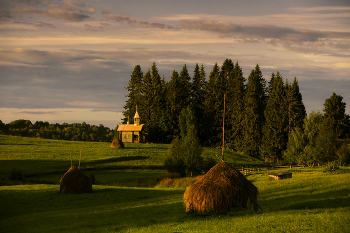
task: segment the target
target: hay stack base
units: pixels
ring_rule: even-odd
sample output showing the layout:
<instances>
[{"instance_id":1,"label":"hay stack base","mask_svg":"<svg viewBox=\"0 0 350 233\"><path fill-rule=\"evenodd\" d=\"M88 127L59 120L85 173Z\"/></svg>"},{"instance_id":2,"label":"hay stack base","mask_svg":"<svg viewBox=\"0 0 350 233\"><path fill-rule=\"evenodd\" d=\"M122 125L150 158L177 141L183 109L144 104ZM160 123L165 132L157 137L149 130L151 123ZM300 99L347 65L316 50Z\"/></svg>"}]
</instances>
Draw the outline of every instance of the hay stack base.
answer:
<instances>
[{"instance_id":1,"label":"hay stack base","mask_svg":"<svg viewBox=\"0 0 350 233\"><path fill-rule=\"evenodd\" d=\"M119 139L114 139L116 140L112 140L114 141L112 142L110 147L113 148L125 148L124 143Z\"/></svg>"},{"instance_id":2,"label":"hay stack base","mask_svg":"<svg viewBox=\"0 0 350 233\"><path fill-rule=\"evenodd\" d=\"M92 192L92 183L91 178L82 173L77 167L73 166L64 174L65 175L61 178L60 185L60 192L69 193L87 193Z\"/></svg>"},{"instance_id":3,"label":"hay stack base","mask_svg":"<svg viewBox=\"0 0 350 233\"><path fill-rule=\"evenodd\" d=\"M184 200L187 213L201 214L212 213L212 214L219 213L225 213L234 209L244 209L253 208L255 211L259 207L257 203L258 189L238 171L226 163L222 161L213 167L198 181L187 188L184 194Z\"/></svg>"}]
</instances>

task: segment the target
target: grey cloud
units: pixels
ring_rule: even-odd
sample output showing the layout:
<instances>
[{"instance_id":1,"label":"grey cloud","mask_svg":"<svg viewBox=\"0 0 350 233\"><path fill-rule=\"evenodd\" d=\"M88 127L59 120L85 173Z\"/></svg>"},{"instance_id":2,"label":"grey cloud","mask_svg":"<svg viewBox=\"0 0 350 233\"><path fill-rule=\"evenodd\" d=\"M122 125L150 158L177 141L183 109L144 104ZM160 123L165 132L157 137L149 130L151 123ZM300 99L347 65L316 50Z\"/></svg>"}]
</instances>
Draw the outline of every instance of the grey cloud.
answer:
<instances>
[{"instance_id":1,"label":"grey cloud","mask_svg":"<svg viewBox=\"0 0 350 233\"><path fill-rule=\"evenodd\" d=\"M86 19L90 18L90 16L84 13L78 12L69 11L69 10L56 9L54 10L48 10L45 12L36 13L38 14L38 15L50 17L58 19L62 19L70 21L82 21Z\"/></svg>"},{"instance_id":2,"label":"grey cloud","mask_svg":"<svg viewBox=\"0 0 350 233\"><path fill-rule=\"evenodd\" d=\"M103 16L106 18L117 21L118 22L128 22L130 24L134 24L138 23L138 21L129 17L125 16L121 16L112 14L104 14Z\"/></svg>"},{"instance_id":3,"label":"grey cloud","mask_svg":"<svg viewBox=\"0 0 350 233\"><path fill-rule=\"evenodd\" d=\"M83 25L86 27L86 31L103 31L103 27L101 26L92 26L88 24Z\"/></svg>"},{"instance_id":4,"label":"grey cloud","mask_svg":"<svg viewBox=\"0 0 350 233\"><path fill-rule=\"evenodd\" d=\"M249 24L245 25L220 21L221 22L203 21L188 21L186 20L181 23L181 29L192 30L202 30L218 34L218 35L226 37L233 37L243 42L266 42L276 46L282 45L284 47L294 51L305 53L317 53L328 54L334 56L350 56L346 49L350 47L350 32L344 32L324 31L297 29L271 25L255 24L257 25ZM340 49L338 49L331 51L331 47Z\"/></svg>"},{"instance_id":5,"label":"grey cloud","mask_svg":"<svg viewBox=\"0 0 350 233\"><path fill-rule=\"evenodd\" d=\"M85 5L83 4L79 4L73 3L69 1L66 1L63 8L59 8L57 5L51 6L53 5L49 5L47 10L41 10L37 7L32 6L26 7L21 7L23 8L17 7L6 10L3 10L2 15L4 15L8 17L13 15L22 14L33 14L41 16L49 17L57 19L61 19L69 21L82 21L91 17L87 14L88 13L76 11L78 7L82 7Z\"/></svg>"},{"instance_id":6,"label":"grey cloud","mask_svg":"<svg viewBox=\"0 0 350 233\"><path fill-rule=\"evenodd\" d=\"M18 113L23 114L36 114L34 115L41 114L58 114L58 112L56 111L47 111L49 112L41 111L23 111Z\"/></svg>"},{"instance_id":7,"label":"grey cloud","mask_svg":"<svg viewBox=\"0 0 350 233\"><path fill-rule=\"evenodd\" d=\"M272 25L262 25L264 24L256 25L247 25L232 23L225 22L221 21L219 22L205 21L200 22L186 21L182 21L181 26L184 29L188 29L203 30L221 34L229 36L261 38L281 39L284 38L292 38L293 40L308 41L315 41L319 38L326 37L325 33L307 30L298 30L291 28L274 26Z\"/></svg>"},{"instance_id":8,"label":"grey cloud","mask_svg":"<svg viewBox=\"0 0 350 233\"><path fill-rule=\"evenodd\" d=\"M148 22L140 21L139 23L141 26L145 28L149 27L149 23Z\"/></svg>"},{"instance_id":9,"label":"grey cloud","mask_svg":"<svg viewBox=\"0 0 350 233\"><path fill-rule=\"evenodd\" d=\"M34 21L36 26L43 27L47 27L56 28L56 26L52 24L39 21Z\"/></svg>"}]
</instances>

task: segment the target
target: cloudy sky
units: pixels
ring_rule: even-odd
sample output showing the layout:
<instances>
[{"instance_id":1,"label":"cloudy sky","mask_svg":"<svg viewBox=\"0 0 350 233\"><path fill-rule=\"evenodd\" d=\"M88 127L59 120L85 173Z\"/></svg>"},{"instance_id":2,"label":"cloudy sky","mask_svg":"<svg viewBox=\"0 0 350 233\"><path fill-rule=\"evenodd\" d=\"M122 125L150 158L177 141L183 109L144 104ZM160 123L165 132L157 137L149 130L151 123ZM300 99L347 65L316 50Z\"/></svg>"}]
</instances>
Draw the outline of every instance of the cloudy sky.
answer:
<instances>
[{"instance_id":1,"label":"cloudy sky","mask_svg":"<svg viewBox=\"0 0 350 233\"><path fill-rule=\"evenodd\" d=\"M6 123L19 119L30 119L33 123L38 120L56 122L100 124L113 128L120 122L127 92L125 89L135 65L140 65L144 73L155 61L161 74L169 81L172 70L179 71L185 63L192 75L196 63L204 65L207 75L216 61L221 66L226 57L239 62L246 78L257 63L261 67L265 79L269 80L272 72L279 71L284 78L290 81L297 77L307 112L323 109L323 103L333 92L344 97L343 101L347 103L347 113L350 114L350 4L348 0L235 0L142 0L68 0L64 1L30 0L0 0L0 119Z\"/></svg>"}]
</instances>

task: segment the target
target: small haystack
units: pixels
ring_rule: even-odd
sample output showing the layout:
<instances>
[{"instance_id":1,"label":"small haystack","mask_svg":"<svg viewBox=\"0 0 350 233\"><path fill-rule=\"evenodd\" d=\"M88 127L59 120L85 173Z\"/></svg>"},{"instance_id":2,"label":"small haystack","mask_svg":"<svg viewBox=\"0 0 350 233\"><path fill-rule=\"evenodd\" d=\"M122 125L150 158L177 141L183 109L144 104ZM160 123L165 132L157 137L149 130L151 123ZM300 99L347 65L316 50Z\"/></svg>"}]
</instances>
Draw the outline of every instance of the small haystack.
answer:
<instances>
[{"instance_id":1,"label":"small haystack","mask_svg":"<svg viewBox=\"0 0 350 233\"><path fill-rule=\"evenodd\" d=\"M77 167L73 166L71 166L71 167L64 175L61 179L60 182L60 192L73 193L87 193L92 191L92 183L91 178L82 173Z\"/></svg>"},{"instance_id":2,"label":"small haystack","mask_svg":"<svg viewBox=\"0 0 350 233\"><path fill-rule=\"evenodd\" d=\"M209 212L223 213L235 208L238 209L245 209L251 207L255 210L259 207L257 203L258 190L250 181L246 179L244 175L223 161L213 167L198 181L187 188L184 194L184 200L186 208L186 212L202 213Z\"/></svg>"},{"instance_id":3,"label":"small haystack","mask_svg":"<svg viewBox=\"0 0 350 233\"><path fill-rule=\"evenodd\" d=\"M125 148L124 143L123 144L122 140L118 139L115 139L111 144L111 148Z\"/></svg>"}]
</instances>

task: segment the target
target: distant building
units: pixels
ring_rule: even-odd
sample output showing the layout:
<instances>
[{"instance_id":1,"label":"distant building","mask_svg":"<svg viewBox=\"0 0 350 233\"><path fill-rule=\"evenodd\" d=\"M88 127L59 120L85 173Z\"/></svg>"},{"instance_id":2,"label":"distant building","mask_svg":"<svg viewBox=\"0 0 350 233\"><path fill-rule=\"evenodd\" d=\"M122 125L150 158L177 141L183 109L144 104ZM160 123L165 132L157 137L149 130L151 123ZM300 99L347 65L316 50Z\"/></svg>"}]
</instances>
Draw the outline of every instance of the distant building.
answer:
<instances>
[{"instance_id":1,"label":"distant building","mask_svg":"<svg viewBox=\"0 0 350 233\"><path fill-rule=\"evenodd\" d=\"M134 118L134 124L129 124L129 120L126 125L119 125L118 129L117 130L119 134L119 139L121 139L123 143L124 142L136 143L145 142L145 136L143 132L142 131L144 124L140 124L140 118L138 113L136 109L136 112Z\"/></svg>"}]
</instances>

